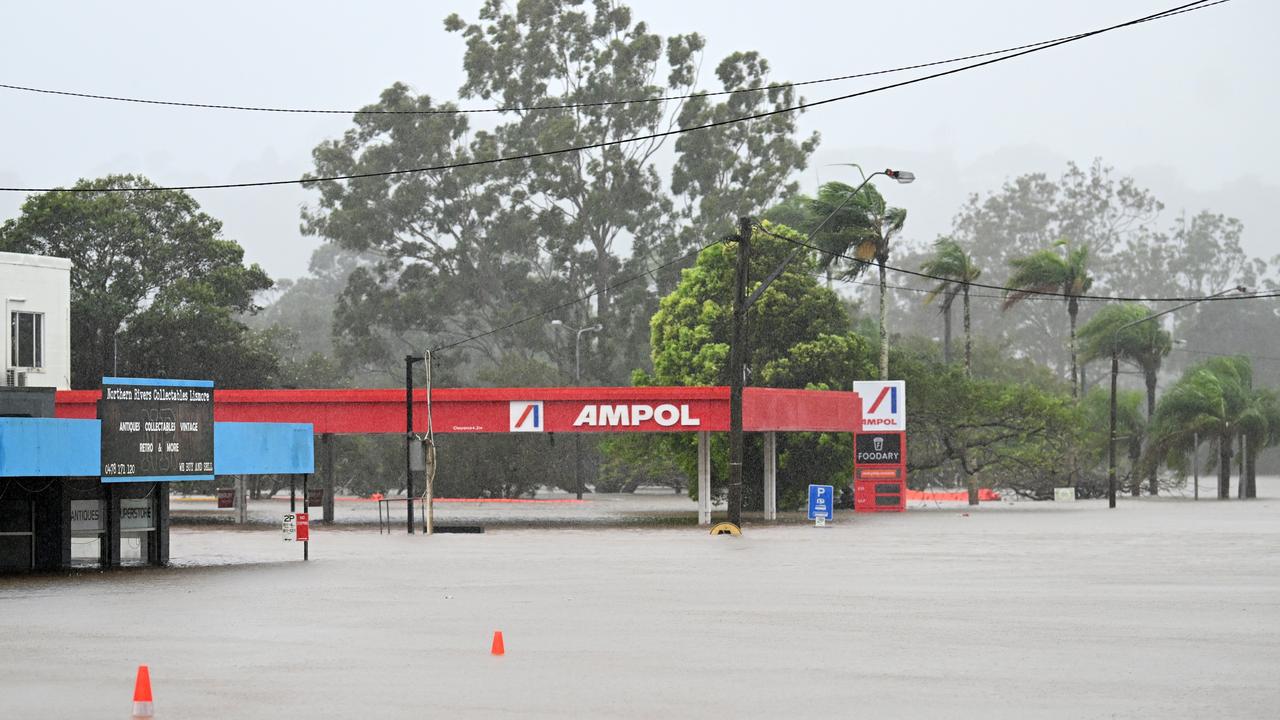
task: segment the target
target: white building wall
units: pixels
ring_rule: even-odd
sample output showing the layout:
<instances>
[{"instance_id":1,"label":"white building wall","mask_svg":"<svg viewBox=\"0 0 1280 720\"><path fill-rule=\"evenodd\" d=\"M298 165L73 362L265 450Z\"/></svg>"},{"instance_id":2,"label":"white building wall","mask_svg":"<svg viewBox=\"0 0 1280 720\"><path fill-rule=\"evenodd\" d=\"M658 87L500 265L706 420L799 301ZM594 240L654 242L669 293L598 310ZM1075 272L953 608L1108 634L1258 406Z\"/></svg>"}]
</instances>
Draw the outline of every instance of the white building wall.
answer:
<instances>
[{"instance_id":1,"label":"white building wall","mask_svg":"<svg viewBox=\"0 0 1280 720\"><path fill-rule=\"evenodd\" d=\"M6 372L0 375L0 384L5 384L9 369L26 373L27 386L70 389L71 366L70 347L70 276L72 265L69 259L13 253L0 252L0 308L3 312L3 330L0 334L0 365ZM14 312L42 313L42 368L15 368L12 364L12 320Z\"/></svg>"}]
</instances>

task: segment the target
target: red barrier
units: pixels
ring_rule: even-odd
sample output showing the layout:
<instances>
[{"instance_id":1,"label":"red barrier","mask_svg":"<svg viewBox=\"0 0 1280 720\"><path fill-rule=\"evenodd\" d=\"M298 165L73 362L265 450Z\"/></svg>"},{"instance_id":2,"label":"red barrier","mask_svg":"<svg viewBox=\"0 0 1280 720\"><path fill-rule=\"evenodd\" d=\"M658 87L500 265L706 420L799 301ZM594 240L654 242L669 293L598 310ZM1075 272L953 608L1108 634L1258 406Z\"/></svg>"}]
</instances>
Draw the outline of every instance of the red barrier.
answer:
<instances>
[{"instance_id":1,"label":"red barrier","mask_svg":"<svg viewBox=\"0 0 1280 720\"><path fill-rule=\"evenodd\" d=\"M967 502L968 498L968 492L947 492L907 490L906 495L907 500L942 501ZM990 488L980 488L978 492L979 501L987 502L1001 500L1001 496Z\"/></svg>"}]
</instances>

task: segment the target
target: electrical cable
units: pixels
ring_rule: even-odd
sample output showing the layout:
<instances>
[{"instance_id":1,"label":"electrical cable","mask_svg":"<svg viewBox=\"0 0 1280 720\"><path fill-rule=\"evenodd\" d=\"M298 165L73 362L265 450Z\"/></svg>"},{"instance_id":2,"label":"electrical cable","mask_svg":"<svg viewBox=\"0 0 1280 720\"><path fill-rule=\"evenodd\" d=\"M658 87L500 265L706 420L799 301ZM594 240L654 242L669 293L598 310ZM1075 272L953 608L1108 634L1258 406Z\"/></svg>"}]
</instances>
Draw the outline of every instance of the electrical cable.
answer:
<instances>
[{"instance_id":1,"label":"electrical cable","mask_svg":"<svg viewBox=\"0 0 1280 720\"><path fill-rule=\"evenodd\" d=\"M843 284L864 286L878 290L879 285L878 281L860 280L839 276L830 278L835 282ZM931 293L934 289L913 287L886 283L885 288L924 294ZM1108 302L1122 299L1105 296L1080 296L1076 300L1091 302ZM1005 300L1004 295L983 293L971 293L967 296L971 299L986 299ZM1055 296L1038 296L1034 295L1022 299L1031 300L1060 301L1063 297ZM1158 298L1149 302L1182 302L1199 298ZM1268 298L1278 296L1269 293L1247 297ZM826 276L820 271L813 274L818 280L825 280ZM1244 299L1245 296L1239 296L1233 299ZM947 281L959 284L959 281ZM887 271L891 267L886 265Z\"/></svg>"},{"instance_id":2,"label":"electrical cable","mask_svg":"<svg viewBox=\"0 0 1280 720\"><path fill-rule=\"evenodd\" d=\"M432 353L453 348L511 328L532 320L545 316L596 296L608 293L624 285L649 276L653 273L674 265L697 255L703 251L722 242L718 240L709 243L656 267L648 269L603 287L554 306L547 307L509 323L482 333L453 342L440 345L432 349Z\"/></svg>"},{"instance_id":3,"label":"electrical cable","mask_svg":"<svg viewBox=\"0 0 1280 720\"><path fill-rule=\"evenodd\" d=\"M811 102L804 102L784 108L682 128L589 144L523 154L423 167L296 179L164 186L95 188L87 187L56 188L48 187L0 187L0 192L47 192L58 191L82 193L103 192L144 192L202 190L277 186L327 182L443 171L540 158L582 151L600 149L736 124L795 112L911 85L991 65L1105 33L1166 17L1206 5L1209 0L1197 0L1164 11L1057 41L959 67L890 84ZM1231 0L1216 0L1214 4L1220 4Z\"/></svg>"},{"instance_id":4,"label":"electrical cable","mask_svg":"<svg viewBox=\"0 0 1280 720\"><path fill-rule=\"evenodd\" d=\"M1280 292L1258 293L1229 296L1205 297L1155 297L1111 296L1068 293L1009 287L972 281L963 281L892 266L885 264L885 269L891 271L940 282L945 282L998 291L1023 293L1028 295L1064 299L1151 303L1160 302L1194 302L1231 301L1274 298L1280 297ZM764 230L767 234L790 243L864 266L879 267L876 263L825 249L812 244ZM919 289L899 287L906 290L919 291Z\"/></svg>"},{"instance_id":5,"label":"electrical cable","mask_svg":"<svg viewBox=\"0 0 1280 720\"><path fill-rule=\"evenodd\" d=\"M1215 357L1235 357L1239 356L1246 357L1252 360L1260 360L1280 363L1280 357L1261 355L1257 355L1246 353L1218 353L1206 351L1199 351L1174 347L1172 351L1202 356Z\"/></svg>"},{"instance_id":6,"label":"electrical cable","mask_svg":"<svg viewBox=\"0 0 1280 720\"><path fill-rule=\"evenodd\" d=\"M0 89L40 94L146 105L268 113L306 114L377 115L416 115L471 114L543 111L577 109L632 104L655 103L816 85L916 70L1024 50L1085 36L1076 34L1017 46L892 68L810 80L750 87L737 89L629 99L525 106L502 106L490 108L445 108L425 110L316 109L205 103L150 99L51 89L0 83ZM1231 0L1216 0L1216 2L1185 8L1142 20L1146 22L1188 12L1205 9Z\"/></svg>"}]
</instances>

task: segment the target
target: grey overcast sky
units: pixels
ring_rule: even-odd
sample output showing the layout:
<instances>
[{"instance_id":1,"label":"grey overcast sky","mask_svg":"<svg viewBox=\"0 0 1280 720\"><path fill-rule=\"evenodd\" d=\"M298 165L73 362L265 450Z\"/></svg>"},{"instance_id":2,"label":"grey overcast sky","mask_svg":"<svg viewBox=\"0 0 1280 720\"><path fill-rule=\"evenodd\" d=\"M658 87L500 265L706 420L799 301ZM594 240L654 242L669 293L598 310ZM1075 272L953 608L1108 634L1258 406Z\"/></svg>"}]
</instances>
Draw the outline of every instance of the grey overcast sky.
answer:
<instances>
[{"instance_id":1,"label":"grey overcast sky","mask_svg":"<svg viewBox=\"0 0 1280 720\"><path fill-rule=\"evenodd\" d=\"M820 181L851 178L839 162L910 168L921 178L913 186L885 188L892 202L910 209L907 237L926 241L943 232L967 194L995 189L1005 179L1031 170L1058 174L1069 159L1084 164L1097 156L1151 189L1166 203L1166 215L1210 209L1239 217L1246 225L1245 248L1263 258L1279 254L1280 142L1277 137L1280 1L1236 0L1220 6L1074 43L988 68L811 110L802 117L801 128L820 131L823 143L801 180L807 191ZM454 98L461 81L462 40L444 31L442 19L453 11L474 20L481 0L325 2L51 2L8 2L0 13L0 83L197 102L312 107L360 108L395 80L440 99ZM771 62L775 79L795 81L916 63L1042 40L1127 20L1181 4L1176 0L921 0L869 1L633 0L633 15L664 35L697 31L709 39L702 84L709 88L718 59L735 50L759 50ZM296 178L310 167L310 149L350 127L350 117L269 114L154 107L35 95L0 89L0 186L54 186L111 173L140 173L163 185ZM282 188L200 191L195 196L274 278L303 275L316 240L300 236L299 211L312 194L290 185ZM812 100L882 83L884 78L804 88ZM0 220L17 214L22 195L0 193Z\"/></svg>"}]
</instances>

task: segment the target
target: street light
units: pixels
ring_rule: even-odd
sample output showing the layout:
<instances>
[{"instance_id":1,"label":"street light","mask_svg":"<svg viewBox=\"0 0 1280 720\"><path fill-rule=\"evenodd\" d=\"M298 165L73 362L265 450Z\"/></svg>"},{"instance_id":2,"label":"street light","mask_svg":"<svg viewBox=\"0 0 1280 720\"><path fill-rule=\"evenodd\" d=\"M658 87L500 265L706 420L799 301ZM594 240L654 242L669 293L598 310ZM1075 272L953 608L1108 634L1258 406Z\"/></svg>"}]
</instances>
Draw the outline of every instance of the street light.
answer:
<instances>
[{"instance_id":1,"label":"street light","mask_svg":"<svg viewBox=\"0 0 1280 720\"><path fill-rule=\"evenodd\" d=\"M1116 508L1117 474L1115 445L1117 438L1117 401L1118 353L1117 340L1120 332L1128 328L1186 308L1207 300L1236 292L1247 295L1249 291L1242 285L1200 298L1119 326L1111 334L1111 361L1109 425L1108 470L1108 494L1109 508ZM1195 443L1198 445L1198 436Z\"/></svg>"},{"instance_id":2,"label":"street light","mask_svg":"<svg viewBox=\"0 0 1280 720\"><path fill-rule=\"evenodd\" d=\"M749 283L750 241L753 225L749 217L740 218L738 235L726 239L738 241L738 251L731 330L729 367L730 391L729 494L728 513L729 523L741 526L743 443L743 415L742 400L744 380L745 336L743 328L747 311L769 286L801 252L811 249L811 239L877 175L885 175L902 184L909 184L916 179L911 171L887 169L864 177L863 182L858 186L807 235L803 243L798 243L794 251L763 280L749 297L744 290ZM854 163L860 174L862 169Z\"/></svg>"},{"instance_id":3,"label":"street light","mask_svg":"<svg viewBox=\"0 0 1280 720\"><path fill-rule=\"evenodd\" d=\"M569 330L575 331L575 352L574 381L575 385L580 384L580 341L583 334L589 332L598 332L603 330L602 324L598 324L577 329L567 325L560 320L556 319L551 321L551 325L557 327L563 327Z\"/></svg>"},{"instance_id":4,"label":"street light","mask_svg":"<svg viewBox=\"0 0 1280 720\"><path fill-rule=\"evenodd\" d=\"M574 386L580 385L580 341L583 334L589 332L599 332L603 330L602 324L598 324L581 328L574 328L557 319L550 322L553 327L563 327L569 330L575 331L575 347ZM583 487L580 469L580 433L574 433L574 475L577 500L581 500L583 495Z\"/></svg>"},{"instance_id":5,"label":"street light","mask_svg":"<svg viewBox=\"0 0 1280 720\"><path fill-rule=\"evenodd\" d=\"M405 356L406 423L405 465L406 469L407 534L414 534L413 511L412 459L414 438L413 429L413 406L412 402L413 382L412 370L415 363L424 361L424 356L410 354Z\"/></svg>"}]
</instances>

